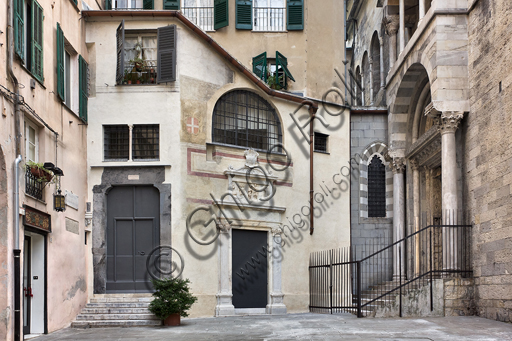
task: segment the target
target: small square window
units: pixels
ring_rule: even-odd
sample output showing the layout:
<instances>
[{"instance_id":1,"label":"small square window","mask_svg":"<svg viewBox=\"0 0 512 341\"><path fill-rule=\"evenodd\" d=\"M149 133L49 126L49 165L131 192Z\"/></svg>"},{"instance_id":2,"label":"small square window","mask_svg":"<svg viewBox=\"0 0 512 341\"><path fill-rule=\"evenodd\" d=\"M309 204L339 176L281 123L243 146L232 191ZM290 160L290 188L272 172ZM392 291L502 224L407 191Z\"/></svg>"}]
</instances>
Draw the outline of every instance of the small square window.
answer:
<instances>
[{"instance_id":1,"label":"small square window","mask_svg":"<svg viewBox=\"0 0 512 341\"><path fill-rule=\"evenodd\" d=\"M104 160L120 160L125 161L129 159L129 127L126 125L113 125L109 126L104 126Z\"/></svg>"},{"instance_id":2,"label":"small square window","mask_svg":"<svg viewBox=\"0 0 512 341\"><path fill-rule=\"evenodd\" d=\"M327 153L328 151L327 145L328 143L328 135L316 132L314 134L314 151L316 152L320 152Z\"/></svg>"},{"instance_id":3,"label":"small square window","mask_svg":"<svg viewBox=\"0 0 512 341\"><path fill-rule=\"evenodd\" d=\"M132 146L133 160L150 159L159 159L159 125L134 125L132 133Z\"/></svg>"}]
</instances>

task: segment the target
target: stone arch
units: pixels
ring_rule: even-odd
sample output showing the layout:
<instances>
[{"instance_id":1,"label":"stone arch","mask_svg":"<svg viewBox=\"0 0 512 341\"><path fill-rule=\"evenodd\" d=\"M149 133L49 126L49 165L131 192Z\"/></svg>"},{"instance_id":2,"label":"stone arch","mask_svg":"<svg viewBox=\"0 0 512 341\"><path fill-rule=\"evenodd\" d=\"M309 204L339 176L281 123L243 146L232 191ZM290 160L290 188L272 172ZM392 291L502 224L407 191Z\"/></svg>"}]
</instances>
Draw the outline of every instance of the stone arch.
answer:
<instances>
[{"instance_id":1,"label":"stone arch","mask_svg":"<svg viewBox=\"0 0 512 341\"><path fill-rule=\"evenodd\" d=\"M374 103L380 88L381 80L380 67L381 69L380 60L381 59L380 52L380 46L379 37L377 31L375 31L372 37L371 44L370 53L372 61L372 74L373 80L372 78L373 94L372 103Z\"/></svg>"},{"instance_id":2,"label":"stone arch","mask_svg":"<svg viewBox=\"0 0 512 341\"><path fill-rule=\"evenodd\" d=\"M370 67L369 56L367 51L365 51L363 55L362 62L362 79L363 83L362 84L363 90L362 101L362 105L365 106L369 105L371 101L370 96L370 90L371 86L370 81Z\"/></svg>"},{"instance_id":3,"label":"stone arch","mask_svg":"<svg viewBox=\"0 0 512 341\"><path fill-rule=\"evenodd\" d=\"M362 80L361 73L361 67L358 65L356 68L355 78L356 80L354 85L356 100L355 106L361 106L362 104L362 92L359 86L359 85L363 86L362 82L360 81Z\"/></svg>"}]
</instances>

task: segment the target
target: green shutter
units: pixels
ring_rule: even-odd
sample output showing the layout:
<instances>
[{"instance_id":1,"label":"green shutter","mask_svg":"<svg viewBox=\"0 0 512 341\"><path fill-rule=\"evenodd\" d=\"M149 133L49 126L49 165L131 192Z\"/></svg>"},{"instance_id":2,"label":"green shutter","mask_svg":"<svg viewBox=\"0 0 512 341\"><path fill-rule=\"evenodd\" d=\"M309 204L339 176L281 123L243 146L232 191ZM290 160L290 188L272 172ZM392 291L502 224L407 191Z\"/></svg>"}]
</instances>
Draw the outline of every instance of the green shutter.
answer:
<instances>
[{"instance_id":1,"label":"green shutter","mask_svg":"<svg viewBox=\"0 0 512 341\"><path fill-rule=\"evenodd\" d=\"M85 61L81 55L79 55L79 116L82 121L87 122L88 97L88 65Z\"/></svg>"},{"instance_id":2,"label":"green shutter","mask_svg":"<svg viewBox=\"0 0 512 341\"><path fill-rule=\"evenodd\" d=\"M295 82L295 80L291 74L287 67L287 58L277 51L276 52L276 74L278 77L280 73L283 73L284 75L283 79L281 80L280 84L285 90L287 86L287 79L289 78L293 81Z\"/></svg>"},{"instance_id":3,"label":"green shutter","mask_svg":"<svg viewBox=\"0 0 512 341\"><path fill-rule=\"evenodd\" d=\"M236 29L243 29L252 30L252 0L236 0Z\"/></svg>"},{"instance_id":4,"label":"green shutter","mask_svg":"<svg viewBox=\"0 0 512 341\"><path fill-rule=\"evenodd\" d=\"M179 10L180 8L180 0L164 0L163 3L163 9L166 10Z\"/></svg>"},{"instance_id":5,"label":"green shutter","mask_svg":"<svg viewBox=\"0 0 512 341\"><path fill-rule=\"evenodd\" d=\"M261 79L266 82L267 82L267 53L265 52L253 58L253 72Z\"/></svg>"},{"instance_id":6,"label":"green shutter","mask_svg":"<svg viewBox=\"0 0 512 341\"><path fill-rule=\"evenodd\" d=\"M20 57L23 62L24 58L24 11L23 0L14 0L14 40L15 50L16 54Z\"/></svg>"},{"instance_id":7,"label":"green shutter","mask_svg":"<svg viewBox=\"0 0 512 341\"><path fill-rule=\"evenodd\" d=\"M143 3L143 9L147 10L151 10L154 9L154 0L144 0Z\"/></svg>"},{"instance_id":8,"label":"green shutter","mask_svg":"<svg viewBox=\"0 0 512 341\"><path fill-rule=\"evenodd\" d=\"M176 25L168 25L170 26L160 27L157 30L157 83L173 82L176 81L176 44L177 38Z\"/></svg>"},{"instance_id":9,"label":"green shutter","mask_svg":"<svg viewBox=\"0 0 512 341\"><path fill-rule=\"evenodd\" d=\"M64 67L64 56L65 52L64 47L64 35L59 23L57 23L57 52L56 50L57 56L57 91L58 95L63 102L65 99L65 90Z\"/></svg>"},{"instance_id":10,"label":"green shutter","mask_svg":"<svg viewBox=\"0 0 512 341\"><path fill-rule=\"evenodd\" d=\"M34 77L42 82L44 81L43 66L43 19L44 19L42 7L34 0L32 8L32 64L31 71Z\"/></svg>"},{"instance_id":11,"label":"green shutter","mask_svg":"<svg viewBox=\"0 0 512 341\"><path fill-rule=\"evenodd\" d=\"M304 30L304 0L287 0L287 30Z\"/></svg>"},{"instance_id":12,"label":"green shutter","mask_svg":"<svg viewBox=\"0 0 512 341\"><path fill-rule=\"evenodd\" d=\"M229 25L229 8L228 4L229 4L228 0L214 0L214 29L216 30L225 27Z\"/></svg>"},{"instance_id":13,"label":"green shutter","mask_svg":"<svg viewBox=\"0 0 512 341\"><path fill-rule=\"evenodd\" d=\"M105 0L105 10L111 10L112 8L112 0Z\"/></svg>"},{"instance_id":14,"label":"green shutter","mask_svg":"<svg viewBox=\"0 0 512 341\"><path fill-rule=\"evenodd\" d=\"M122 20L116 31L116 48L117 52L116 54L117 58L116 73L116 84L122 84L124 76L125 68L124 61L125 57L124 46L125 35L124 24L124 20Z\"/></svg>"}]
</instances>

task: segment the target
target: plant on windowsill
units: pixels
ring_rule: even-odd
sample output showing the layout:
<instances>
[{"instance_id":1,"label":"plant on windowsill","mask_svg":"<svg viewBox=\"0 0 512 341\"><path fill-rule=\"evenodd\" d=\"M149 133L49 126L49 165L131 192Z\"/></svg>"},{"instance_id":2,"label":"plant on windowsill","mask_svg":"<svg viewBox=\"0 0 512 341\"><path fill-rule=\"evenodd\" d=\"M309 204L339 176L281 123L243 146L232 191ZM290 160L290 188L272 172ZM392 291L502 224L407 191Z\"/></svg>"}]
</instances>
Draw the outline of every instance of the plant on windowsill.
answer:
<instances>
[{"instance_id":1,"label":"plant on windowsill","mask_svg":"<svg viewBox=\"0 0 512 341\"><path fill-rule=\"evenodd\" d=\"M149 310L160 319L163 320L165 326L175 326L180 325L180 317L188 317L187 309L188 311L197 300L197 297L193 296L189 291L189 280L176 278L177 279L171 279L151 280L156 291L152 294L154 298L149 305Z\"/></svg>"},{"instance_id":2,"label":"plant on windowsill","mask_svg":"<svg viewBox=\"0 0 512 341\"><path fill-rule=\"evenodd\" d=\"M267 83L270 88L273 89L277 90L286 89L282 87L281 83L282 81L282 76L280 77L278 77L276 73L270 74L269 72L267 79Z\"/></svg>"},{"instance_id":3,"label":"plant on windowsill","mask_svg":"<svg viewBox=\"0 0 512 341\"><path fill-rule=\"evenodd\" d=\"M26 165L30 168L30 170L31 174L35 177L37 182L44 183L52 183L55 181L54 178L54 174L50 171L45 168L44 169L43 163L38 163L31 161L27 161Z\"/></svg>"}]
</instances>

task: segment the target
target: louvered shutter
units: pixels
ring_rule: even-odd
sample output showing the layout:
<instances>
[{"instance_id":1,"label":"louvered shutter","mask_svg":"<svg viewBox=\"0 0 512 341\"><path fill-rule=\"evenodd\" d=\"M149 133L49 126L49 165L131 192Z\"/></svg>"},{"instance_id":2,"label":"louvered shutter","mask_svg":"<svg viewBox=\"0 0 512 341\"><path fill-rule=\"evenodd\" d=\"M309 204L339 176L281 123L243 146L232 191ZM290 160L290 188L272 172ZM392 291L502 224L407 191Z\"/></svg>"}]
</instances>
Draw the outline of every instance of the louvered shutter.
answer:
<instances>
[{"instance_id":1,"label":"louvered shutter","mask_svg":"<svg viewBox=\"0 0 512 341\"><path fill-rule=\"evenodd\" d=\"M215 0L214 3L214 29L216 30L225 27L229 25L229 14L228 16L229 11L228 0Z\"/></svg>"},{"instance_id":2,"label":"louvered shutter","mask_svg":"<svg viewBox=\"0 0 512 341\"><path fill-rule=\"evenodd\" d=\"M172 82L176 80L176 46L177 34L175 25L166 26L158 28L157 33L157 83Z\"/></svg>"},{"instance_id":3,"label":"louvered shutter","mask_svg":"<svg viewBox=\"0 0 512 341\"><path fill-rule=\"evenodd\" d=\"M44 19L42 7L35 1L33 2L32 13L32 64L31 71L34 76L35 77L42 82L44 81L43 68L43 19Z\"/></svg>"},{"instance_id":4,"label":"louvered shutter","mask_svg":"<svg viewBox=\"0 0 512 341\"><path fill-rule=\"evenodd\" d=\"M59 23L57 23L57 52L56 50L57 56L57 92L59 97L63 102L65 99L65 90L64 67L64 35Z\"/></svg>"},{"instance_id":5,"label":"louvered shutter","mask_svg":"<svg viewBox=\"0 0 512 341\"><path fill-rule=\"evenodd\" d=\"M179 10L180 8L180 0L164 0L163 3L163 9L166 10Z\"/></svg>"},{"instance_id":6,"label":"louvered shutter","mask_svg":"<svg viewBox=\"0 0 512 341\"><path fill-rule=\"evenodd\" d=\"M112 0L105 0L105 10L111 10L112 8Z\"/></svg>"},{"instance_id":7,"label":"louvered shutter","mask_svg":"<svg viewBox=\"0 0 512 341\"><path fill-rule=\"evenodd\" d=\"M252 0L236 0L236 29L243 29L252 30Z\"/></svg>"},{"instance_id":8,"label":"louvered shutter","mask_svg":"<svg viewBox=\"0 0 512 341\"><path fill-rule=\"evenodd\" d=\"M23 4L23 0L14 0L14 40L15 50L16 54L20 57L23 62L24 60L24 17Z\"/></svg>"},{"instance_id":9,"label":"louvered shutter","mask_svg":"<svg viewBox=\"0 0 512 341\"><path fill-rule=\"evenodd\" d=\"M87 122L88 112L87 114L88 108L88 85L89 81L88 72L88 65L81 55L79 55L79 116L82 121Z\"/></svg>"},{"instance_id":10,"label":"louvered shutter","mask_svg":"<svg viewBox=\"0 0 512 341\"><path fill-rule=\"evenodd\" d=\"M279 82L282 87L285 88L287 87L287 80L289 77L292 81L296 81L295 80L288 69L287 64L287 58L277 51L276 52L276 72L278 76L281 71L283 74L283 79Z\"/></svg>"},{"instance_id":11,"label":"louvered shutter","mask_svg":"<svg viewBox=\"0 0 512 341\"><path fill-rule=\"evenodd\" d=\"M304 30L304 0L287 0L287 30Z\"/></svg>"},{"instance_id":12,"label":"louvered shutter","mask_svg":"<svg viewBox=\"0 0 512 341\"><path fill-rule=\"evenodd\" d=\"M266 82L267 80L267 53L265 52L253 58L253 72L261 79Z\"/></svg>"},{"instance_id":13,"label":"louvered shutter","mask_svg":"<svg viewBox=\"0 0 512 341\"><path fill-rule=\"evenodd\" d=\"M116 84L121 84L124 76L124 40L125 36L124 25L124 19L118 27L116 33L116 43L117 55L116 78Z\"/></svg>"},{"instance_id":14,"label":"louvered shutter","mask_svg":"<svg viewBox=\"0 0 512 341\"><path fill-rule=\"evenodd\" d=\"M143 3L143 9L148 10L154 9L154 0L144 0Z\"/></svg>"}]
</instances>

